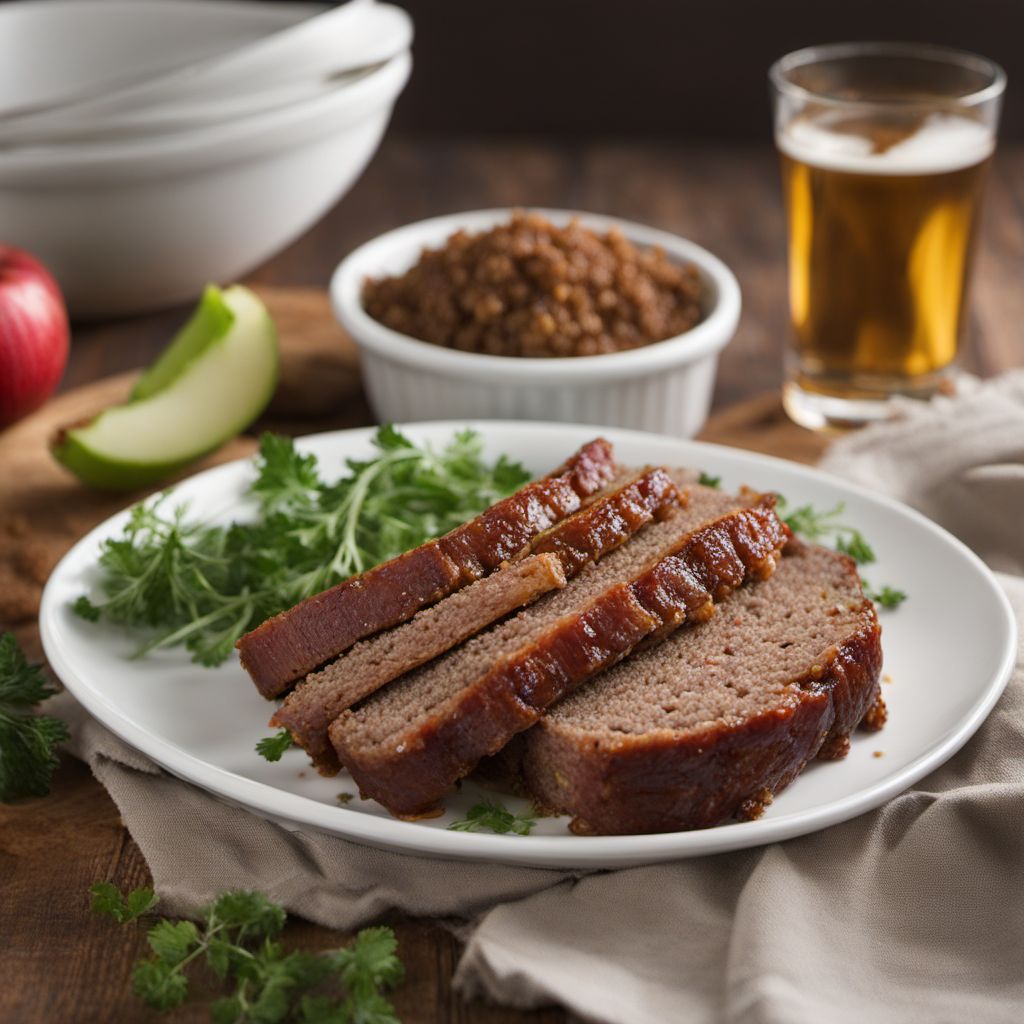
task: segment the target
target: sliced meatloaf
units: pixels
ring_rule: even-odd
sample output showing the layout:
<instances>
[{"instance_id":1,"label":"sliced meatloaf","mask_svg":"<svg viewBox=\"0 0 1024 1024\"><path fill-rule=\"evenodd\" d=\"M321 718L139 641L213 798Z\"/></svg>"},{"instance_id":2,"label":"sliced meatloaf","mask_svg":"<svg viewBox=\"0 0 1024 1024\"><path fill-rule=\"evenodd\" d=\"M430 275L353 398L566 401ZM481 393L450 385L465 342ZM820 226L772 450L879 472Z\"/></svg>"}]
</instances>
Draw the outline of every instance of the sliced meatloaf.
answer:
<instances>
[{"instance_id":1,"label":"sliced meatloaf","mask_svg":"<svg viewBox=\"0 0 1024 1024\"><path fill-rule=\"evenodd\" d=\"M270 720L270 726L288 728L295 743L303 747L322 774L335 775L340 766L328 737L328 728L337 715L397 677L441 655L493 623L527 605L549 591L565 586L566 578L557 555L548 553L529 556L503 567L416 614L412 619L356 644L321 671L309 675L288 696Z\"/></svg>"},{"instance_id":2,"label":"sliced meatloaf","mask_svg":"<svg viewBox=\"0 0 1024 1024\"><path fill-rule=\"evenodd\" d=\"M411 620L358 643L318 673L311 674L288 696L269 724L286 728L324 774L335 774L340 766L328 737L328 727L341 712L403 674L439 656L547 592L563 585L583 568L621 545L648 523L683 505L683 496L667 470L656 468L632 473L627 483L609 492L540 535L509 564L416 614Z\"/></svg>"},{"instance_id":3,"label":"sliced meatloaf","mask_svg":"<svg viewBox=\"0 0 1024 1024\"><path fill-rule=\"evenodd\" d=\"M843 757L850 733L860 722L877 729L886 719L878 684L881 662L880 631L873 604L864 598L855 566L848 557L816 546L792 545L769 580L741 590L723 602L712 619L698 627L682 631L594 679L549 710L539 724L517 738L495 760L504 776L512 776L543 806L574 816L573 830L582 833L621 834L675 831L711 826L733 816L752 818L815 757Z\"/></svg>"},{"instance_id":4,"label":"sliced meatloaf","mask_svg":"<svg viewBox=\"0 0 1024 1024\"><path fill-rule=\"evenodd\" d=\"M596 561L624 543L652 520L663 520L688 501L688 486L682 482L680 473L660 466L632 473L622 485L610 487L601 496L576 513L536 537L516 558L539 553L554 553L559 559L568 578L572 577L588 563Z\"/></svg>"},{"instance_id":5,"label":"sliced meatloaf","mask_svg":"<svg viewBox=\"0 0 1024 1024\"><path fill-rule=\"evenodd\" d=\"M512 736L534 724L545 709L593 675L624 657L639 643L689 620L708 616L714 602L750 578L770 575L786 535L770 496L750 504L706 488L693 487L686 507L643 529L634 539L579 573L564 589L545 596L511 619L492 627L443 657L395 681L364 702L340 715L330 728L330 737L340 760L364 793L397 815L414 816L435 812L447 790L483 757L499 750Z\"/></svg>"},{"instance_id":6,"label":"sliced meatloaf","mask_svg":"<svg viewBox=\"0 0 1024 1024\"><path fill-rule=\"evenodd\" d=\"M603 488L617 473L611 445L601 438L584 446L550 476L534 481L449 533L311 597L262 624L238 640L241 662L264 697L273 698L286 691L293 683L341 653L358 640L405 621L418 611L490 572L520 551L533 537L580 508L583 501Z\"/></svg>"}]
</instances>

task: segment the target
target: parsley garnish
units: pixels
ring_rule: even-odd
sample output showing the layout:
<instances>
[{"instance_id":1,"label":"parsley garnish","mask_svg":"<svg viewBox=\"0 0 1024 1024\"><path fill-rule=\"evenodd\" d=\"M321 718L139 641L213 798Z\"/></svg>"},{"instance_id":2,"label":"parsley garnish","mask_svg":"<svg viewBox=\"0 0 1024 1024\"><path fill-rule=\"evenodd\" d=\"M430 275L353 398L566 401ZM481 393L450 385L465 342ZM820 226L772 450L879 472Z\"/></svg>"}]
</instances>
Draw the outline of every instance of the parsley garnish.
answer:
<instances>
[{"instance_id":1,"label":"parsley garnish","mask_svg":"<svg viewBox=\"0 0 1024 1024\"><path fill-rule=\"evenodd\" d=\"M286 729L281 729L272 736L261 739L255 746L256 752L270 762L276 762L280 760L284 752L292 746L293 742L290 732Z\"/></svg>"},{"instance_id":2,"label":"parsley garnish","mask_svg":"<svg viewBox=\"0 0 1024 1024\"><path fill-rule=\"evenodd\" d=\"M848 555L859 564L868 564L875 560L874 552L858 531L854 531L846 536L837 536L835 545L837 550Z\"/></svg>"},{"instance_id":3,"label":"parsley garnish","mask_svg":"<svg viewBox=\"0 0 1024 1024\"><path fill-rule=\"evenodd\" d=\"M448 830L473 832L485 830L500 834L513 833L517 835L529 835L536 824L536 812L514 814L496 801L486 800L476 804L468 811L465 819L455 821L448 826Z\"/></svg>"},{"instance_id":4,"label":"parsley garnish","mask_svg":"<svg viewBox=\"0 0 1024 1024\"><path fill-rule=\"evenodd\" d=\"M782 516L783 521L795 532L812 541L816 541L835 536L836 549L850 556L859 564L868 564L875 560L875 553L858 529L842 522L839 518L845 512L845 504L841 502L832 509L824 512L816 509L809 504L798 507L790 513ZM781 512L786 508L785 499L778 495L778 504Z\"/></svg>"},{"instance_id":5,"label":"parsley garnish","mask_svg":"<svg viewBox=\"0 0 1024 1024\"><path fill-rule=\"evenodd\" d=\"M717 489L720 487L721 481L721 476L714 476L707 473L705 471L701 471L699 477L699 484L710 488Z\"/></svg>"},{"instance_id":6,"label":"parsley garnish","mask_svg":"<svg viewBox=\"0 0 1024 1024\"><path fill-rule=\"evenodd\" d=\"M133 972L133 990L148 1006L165 1011L184 1004L189 992L190 966L201 960L229 991L210 1006L213 1024L269 1024L286 1020L314 1024L400 1024L384 992L400 983L404 975L393 930L386 927L361 929L350 946L317 954L298 950L287 952L277 938L286 923L285 910L256 891L227 891L217 897L199 913L199 922L161 918L146 933L152 956L137 963ZM138 889L125 896L110 882L93 885L93 909L125 923L151 910L156 902L152 889Z\"/></svg>"},{"instance_id":7,"label":"parsley garnish","mask_svg":"<svg viewBox=\"0 0 1024 1024\"><path fill-rule=\"evenodd\" d=\"M134 507L121 536L103 541L100 554L102 601L80 596L71 607L90 622L102 618L148 634L138 653L184 644L196 662L212 666L228 658L238 638L267 618L332 585L454 528L521 486L530 477L523 467L502 457L492 464L482 460L483 440L473 431L458 432L442 451L416 446L392 426L383 426L375 436L376 457L348 462L349 475L330 484L321 479L315 456L299 454L290 439L268 434L261 439L256 478L250 490L260 506L256 520L224 527L189 519L186 505L167 509L168 494Z\"/></svg>"},{"instance_id":8,"label":"parsley garnish","mask_svg":"<svg viewBox=\"0 0 1024 1024\"><path fill-rule=\"evenodd\" d=\"M48 793L52 774L58 764L56 745L68 739L68 730L64 723L53 717L35 713L35 705L57 692L47 685L41 668L28 663L13 634L0 634L0 801L7 802L23 797L43 796Z\"/></svg>"},{"instance_id":9,"label":"parsley garnish","mask_svg":"<svg viewBox=\"0 0 1024 1024\"><path fill-rule=\"evenodd\" d=\"M885 585L879 590L875 590L864 580L863 588L866 595L873 601L883 607L889 609L897 607L907 599L907 594L901 590Z\"/></svg>"},{"instance_id":10,"label":"parsley garnish","mask_svg":"<svg viewBox=\"0 0 1024 1024\"><path fill-rule=\"evenodd\" d=\"M99 621L102 614L101 609L94 604L86 595L80 595L72 604L72 609L75 614L88 621L95 622Z\"/></svg>"}]
</instances>

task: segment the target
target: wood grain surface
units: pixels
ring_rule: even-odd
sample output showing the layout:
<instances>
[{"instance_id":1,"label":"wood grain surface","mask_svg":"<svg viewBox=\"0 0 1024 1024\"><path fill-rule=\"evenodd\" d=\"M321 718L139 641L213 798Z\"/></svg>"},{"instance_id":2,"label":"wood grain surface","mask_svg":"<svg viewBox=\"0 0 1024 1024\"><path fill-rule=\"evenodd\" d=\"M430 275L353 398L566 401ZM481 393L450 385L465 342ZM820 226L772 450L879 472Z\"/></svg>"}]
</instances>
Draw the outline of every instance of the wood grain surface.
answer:
<instances>
[{"instance_id":1,"label":"wood grain surface","mask_svg":"<svg viewBox=\"0 0 1024 1024\"><path fill-rule=\"evenodd\" d=\"M548 205L614 213L679 232L707 246L731 265L742 283L745 307L739 333L722 358L713 417L704 438L813 463L827 440L789 424L777 398L786 328L782 223L774 159L769 152L631 144L536 145L523 142L395 142L386 144L361 182L317 228L249 278L270 304L282 332L284 365L283 385L263 425L293 433L370 423L372 416L359 388L356 353L331 318L323 288L335 263L354 245L389 227L443 211L494 205ZM130 965L145 949L140 931L95 918L88 912L87 886L104 878L129 887L148 880L146 866L106 794L83 765L66 758L48 798L0 808L0 1022L123 1023L158 1019L130 994ZM39 591L53 563L77 536L130 500L88 493L48 459L45 440L55 427L89 414L128 393L134 369L150 360L185 314L178 308L146 317L76 328L64 393L35 416L0 434L0 630L13 627L34 657L39 654L35 617ZM998 157L980 254L971 326L963 361L966 368L985 375L1022 363L1020 325L1024 320L1024 292L1018 281L1024 261L1024 150L1008 150ZM507 1024L528 1019L551 1024L568 1019L556 1008L529 1014L462 1001L449 986L459 946L438 922L395 920L408 979L394 1000L403 1021ZM286 940L308 948L328 948L348 937L296 920L287 928ZM208 463L252 452L253 439L242 437L208 459ZM176 1023L206 1020L205 1007L195 1004L160 1018Z\"/></svg>"}]
</instances>

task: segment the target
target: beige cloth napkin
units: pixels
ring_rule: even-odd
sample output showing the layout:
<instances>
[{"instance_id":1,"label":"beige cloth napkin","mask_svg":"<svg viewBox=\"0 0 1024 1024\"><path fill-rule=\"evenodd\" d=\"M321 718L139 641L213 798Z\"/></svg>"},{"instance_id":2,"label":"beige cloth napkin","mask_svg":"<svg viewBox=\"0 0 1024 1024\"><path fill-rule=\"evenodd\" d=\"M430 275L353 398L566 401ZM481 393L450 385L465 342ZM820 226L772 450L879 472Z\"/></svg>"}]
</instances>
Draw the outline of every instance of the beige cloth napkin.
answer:
<instances>
[{"instance_id":1,"label":"beige cloth napkin","mask_svg":"<svg viewBox=\"0 0 1024 1024\"><path fill-rule=\"evenodd\" d=\"M353 927L394 908L416 915L455 915L470 920L456 982L465 993L523 1007L558 1002L586 1018L623 1024L712 1024L862 1024L868 1022L1010 1024L1024 1013L1024 661L1020 655L1013 680L991 716L960 754L915 787L874 812L817 834L756 850L650 867L589 874L424 859L363 847L314 831L293 833L172 778L96 724L65 695L57 712L74 719L75 749L112 795L151 869L165 908L186 913L225 887L258 887L302 916L335 927ZM1024 373L968 388L961 397L912 410L904 422L872 428L835 445L826 468L892 492L959 532L994 564L1024 572L1020 527L1024 508ZM1000 577L1024 627L1024 579Z\"/></svg>"}]
</instances>

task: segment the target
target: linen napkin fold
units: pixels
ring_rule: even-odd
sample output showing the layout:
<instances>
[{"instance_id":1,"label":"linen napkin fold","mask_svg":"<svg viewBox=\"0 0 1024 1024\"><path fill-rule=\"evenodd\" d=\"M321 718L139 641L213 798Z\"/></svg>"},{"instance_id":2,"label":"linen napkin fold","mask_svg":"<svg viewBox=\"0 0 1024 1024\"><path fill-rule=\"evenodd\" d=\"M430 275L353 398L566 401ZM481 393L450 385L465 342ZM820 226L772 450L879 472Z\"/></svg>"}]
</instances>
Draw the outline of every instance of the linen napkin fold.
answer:
<instances>
[{"instance_id":1,"label":"linen napkin fold","mask_svg":"<svg viewBox=\"0 0 1024 1024\"><path fill-rule=\"evenodd\" d=\"M928 404L905 400L901 405L901 419L869 427L833 445L820 467L910 504L960 538L994 569L1024 576L1024 369L984 382L966 375L958 379L955 397L938 397Z\"/></svg>"},{"instance_id":2,"label":"linen napkin fold","mask_svg":"<svg viewBox=\"0 0 1024 1024\"><path fill-rule=\"evenodd\" d=\"M352 928L392 908L416 915L454 915L470 919L456 981L464 993L522 1007L559 1003L587 1019L629 1024L728 1022L732 1024L857 1024L878 1020L903 1024L971 1020L972 1024L1018 1021L1024 1001L1024 897L1020 877L1024 851L1024 650L1006 692L983 727L954 759L879 810L816 834L761 849L655 866L588 874L427 859L363 847L316 831L292 832L170 777L91 719L65 694L54 709L73 724L74 748L110 793L149 865L166 908L186 914L226 887L259 888L294 912L329 926ZM983 384L969 383L957 397L909 409L903 421L876 426L836 443L824 466L907 501L959 534L996 567L1024 573L1024 548L1018 534L1024 508L1024 373ZM1003 583L1024 633L1024 578L1001 574Z\"/></svg>"}]
</instances>

